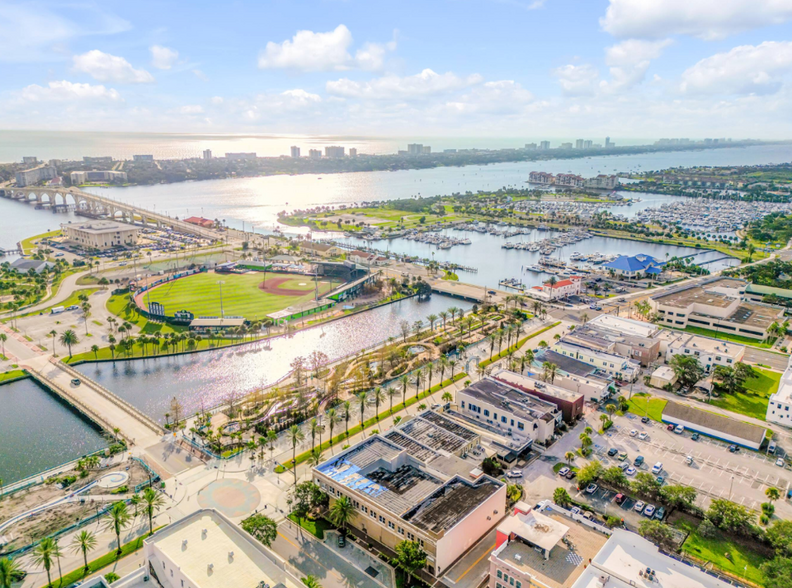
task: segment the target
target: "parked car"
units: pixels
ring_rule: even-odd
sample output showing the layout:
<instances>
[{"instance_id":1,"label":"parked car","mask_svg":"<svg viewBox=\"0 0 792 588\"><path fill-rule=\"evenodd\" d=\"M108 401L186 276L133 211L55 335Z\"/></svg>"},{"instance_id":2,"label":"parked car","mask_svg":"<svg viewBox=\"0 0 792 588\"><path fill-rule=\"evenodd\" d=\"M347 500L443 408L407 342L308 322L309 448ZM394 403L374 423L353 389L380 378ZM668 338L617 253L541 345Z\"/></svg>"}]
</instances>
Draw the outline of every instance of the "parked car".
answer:
<instances>
[{"instance_id":1,"label":"parked car","mask_svg":"<svg viewBox=\"0 0 792 588\"><path fill-rule=\"evenodd\" d=\"M582 512L580 508L576 506L575 506L571 508L570 511L573 514L579 514Z\"/></svg>"},{"instance_id":2,"label":"parked car","mask_svg":"<svg viewBox=\"0 0 792 588\"><path fill-rule=\"evenodd\" d=\"M637 471L635 467L630 466L625 470L625 474L628 476L632 476L635 475Z\"/></svg>"},{"instance_id":3,"label":"parked car","mask_svg":"<svg viewBox=\"0 0 792 588\"><path fill-rule=\"evenodd\" d=\"M558 475L563 477L564 475L565 477L568 472L569 474L570 469L569 467L563 467L563 468L559 470Z\"/></svg>"},{"instance_id":4,"label":"parked car","mask_svg":"<svg viewBox=\"0 0 792 588\"><path fill-rule=\"evenodd\" d=\"M648 416L645 416L641 418L641 422L644 424L645 424L649 423L650 419Z\"/></svg>"},{"instance_id":5,"label":"parked car","mask_svg":"<svg viewBox=\"0 0 792 588\"><path fill-rule=\"evenodd\" d=\"M346 543L346 539L344 534L343 533L339 533L337 540L337 544L339 548L341 548L345 547Z\"/></svg>"},{"instance_id":6,"label":"parked car","mask_svg":"<svg viewBox=\"0 0 792 588\"><path fill-rule=\"evenodd\" d=\"M639 432L638 438L641 440L645 440L648 438L648 434L645 432L641 432L640 434Z\"/></svg>"},{"instance_id":7,"label":"parked car","mask_svg":"<svg viewBox=\"0 0 792 588\"><path fill-rule=\"evenodd\" d=\"M655 511L654 518L658 520L662 520L664 518L665 514L665 508L661 506Z\"/></svg>"},{"instance_id":8,"label":"parked car","mask_svg":"<svg viewBox=\"0 0 792 588\"><path fill-rule=\"evenodd\" d=\"M640 467L642 465L644 461L644 457L640 455L635 458L633 463L636 467Z\"/></svg>"},{"instance_id":9,"label":"parked car","mask_svg":"<svg viewBox=\"0 0 792 588\"><path fill-rule=\"evenodd\" d=\"M662 476L657 476L657 478L656 479L659 485L662 486L665 480L664 476L660 475Z\"/></svg>"},{"instance_id":10,"label":"parked car","mask_svg":"<svg viewBox=\"0 0 792 588\"><path fill-rule=\"evenodd\" d=\"M770 454L774 454L776 450L776 444L774 441L770 441L768 445L767 453Z\"/></svg>"},{"instance_id":11,"label":"parked car","mask_svg":"<svg viewBox=\"0 0 792 588\"><path fill-rule=\"evenodd\" d=\"M675 429L675 425L671 424L670 424L666 427L668 431L673 431Z\"/></svg>"},{"instance_id":12,"label":"parked car","mask_svg":"<svg viewBox=\"0 0 792 588\"><path fill-rule=\"evenodd\" d=\"M730 445L728 449L730 453L735 453L739 451L739 447L736 445Z\"/></svg>"},{"instance_id":13,"label":"parked car","mask_svg":"<svg viewBox=\"0 0 792 588\"><path fill-rule=\"evenodd\" d=\"M642 514L650 518L654 515L656 509L653 505L649 504L645 508Z\"/></svg>"},{"instance_id":14,"label":"parked car","mask_svg":"<svg viewBox=\"0 0 792 588\"><path fill-rule=\"evenodd\" d=\"M688 466L692 466L694 461L693 457L689 455L687 455L685 459L685 461Z\"/></svg>"},{"instance_id":15,"label":"parked car","mask_svg":"<svg viewBox=\"0 0 792 588\"><path fill-rule=\"evenodd\" d=\"M608 450L607 454L609 457L613 457L614 456L618 453L618 449L614 448L612 448Z\"/></svg>"},{"instance_id":16,"label":"parked car","mask_svg":"<svg viewBox=\"0 0 792 588\"><path fill-rule=\"evenodd\" d=\"M635 437L638 435L638 431L634 429L630 430L629 434L631 437Z\"/></svg>"},{"instance_id":17,"label":"parked car","mask_svg":"<svg viewBox=\"0 0 792 588\"><path fill-rule=\"evenodd\" d=\"M575 470L570 469L570 470L564 477L569 480L571 480L575 478L577 474Z\"/></svg>"},{"instance_id":18,"label":"parked car","mask_svg":"<svg viewBox=\"0 0 792 588\"><path fill-rule=\"evenodd\" d=\"M781 467L785 467L785 463L783 459L784 458L778 458L775 463L776 463L776 466Z\"/></svg>"},{"instance_id":19,"label":"parked car","mask_svg":"<svg viewBox=\"0 0 792 588\"><path fill-rule=\"evenodd\" d=\"M628 456L628 455L626 451L623 451L619 453L619 459L622 461L626 460Z\"/></svg>"},{"instance_id":20,"label":"parked car","mask_svg":"<svg viewBox=\"0 0 792 588\"><path fill-rule=\"evenodd\" d=\"M593 484L589 484L584 491L588 494L593 494L597 491L598 487L597 485L592 483Z\"/></svg>"},{"instance_id":21,"label":"parked car","mask_svg":"<svg viewBox=\"0 0 792 588\"><path fill-rule=\"evenodd\" d=\"M678 434L682 434L684 431L685 430L684 426L681 425L677 425L674 430L675 433Z\"/></svg>"},{"instance_id":22,"label":"parked car","mask_svg":"<svg viewBox=\"0 0 792 588\"><path fill-rule=\"evenodd\" d=\"M620 505L626 500L626 496L624 494L620 493L615 496L614 501L616 504Z\"/></svg>"},{"instance_id":23,"label":"parked car","mask_svg":"<svg viewBox=\"0 0 792 588\"><path fill-rule=\"evenodd\" d=\"M691 437L691 438L693 441L697 441L698 440L700 436L699 433L695 432L694 432Z\"/></svg>"},{"instance_id":24,"label":"parked car","mask_svg":"<svg viewBox=\"0 0 792 588\"><path fill-rule=\"evenodd\" d=\"M663 465L662 462L658 462L652 467L651 472L655 475L660 473L663 469Z\"/></svg>"},{"instance_id":25,"label":"parked car","mask_svg":"<svg viewBox=\"0 0 792 588\"><path fill-rule=\"evenodd\" d=\"M641 513L645 507L645 503L641 501L639 501L635 503L634 507L633 507L636 512Z\"/></svg>"},{"instance_id":26,"label":"parked car","mask_svg":"<svg viewBox=\"0 0 792 588\"><path fill-rule=\"evenodd\" d=\"M509 478L521 478L522 476L522 471L520 470L512 469L507 472L506 475Z\"/></svg>"},{"instance_id":27,"label":"parked car","mask_svg":"<svg viewBox=\"0 0 792 588\"><path fill-rule=\"evenodd\" d=\"M631 467L629 463L630 462L625 461L621 463L620 463L618 467L619 467L624 471Z\"/></svg>"},{"instance_id":28,"label":"parked car","mask_svg":"<svg viewBox=\"0 0 792 588\"><path fill-rule=\"evenodd\" d=\"M77 305L72 305L68 307L65 309L68 311L78 310L80 307Z\"/></svg>"}]
</instances>

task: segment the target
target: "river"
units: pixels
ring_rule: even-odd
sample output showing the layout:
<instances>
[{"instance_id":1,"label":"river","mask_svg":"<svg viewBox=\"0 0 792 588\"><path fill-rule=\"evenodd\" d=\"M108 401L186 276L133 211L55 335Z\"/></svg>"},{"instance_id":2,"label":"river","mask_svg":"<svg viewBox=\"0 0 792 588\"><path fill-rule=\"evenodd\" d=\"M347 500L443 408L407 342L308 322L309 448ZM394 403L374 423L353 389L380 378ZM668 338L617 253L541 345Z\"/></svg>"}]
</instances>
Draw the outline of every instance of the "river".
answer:
<instances>
[{"instance_id":1,"label":"river","mask_svg":"<svg viewBox=\"0 0 792 588\"><path fill-rule=\"evenodd\" d=\"M92 423L29 378L0 386L0 477L5 485L59 465L106 447L107 441Z\"/></svg>"}]
</instances>

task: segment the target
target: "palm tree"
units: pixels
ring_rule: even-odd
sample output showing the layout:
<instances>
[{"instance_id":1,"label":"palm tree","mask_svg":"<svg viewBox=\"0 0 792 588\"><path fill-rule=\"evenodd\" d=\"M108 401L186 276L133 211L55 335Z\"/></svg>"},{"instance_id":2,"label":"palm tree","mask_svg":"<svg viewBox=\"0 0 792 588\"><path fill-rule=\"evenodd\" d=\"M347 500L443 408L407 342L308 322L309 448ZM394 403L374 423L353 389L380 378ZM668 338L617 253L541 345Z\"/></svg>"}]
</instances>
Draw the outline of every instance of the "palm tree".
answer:
<instances>
[{"instance_id":1,"label":"palm tree","mask_svg":"<svg viewBox=\"0 0 792 588\"><path fill-rule=\"evenodd\" d=\"M165 505L165 501L163 495L150 487L144 489L142 496L142 502L145 504L143 509L147 516L149 521L149 534L153 534L153 519L154 513L160 510Z\"/></svg>"},{"instance_id":2,"label":"palm tree","mask_svg":"<svg viewBox=\"0 0 792 588\"><path fill-rule=\"evenodd\" d=\"M98 543L97 539L93 533L84 529L79 534L75 535L71 543L71 550L75 553L82 553L84 560L84 571L86 574L89 568L87 560L87 552L96 548Z\"/></svg>"},{"instance_id":3,"label":"palm tree","mask_svg":"<svg viewBox=\"0 0 792 588\"><path fill-rule=\"evenodd\" d=\"M443 323L443 329L445 329L447 320L450 314L446 311L441 311L440 313L439 311L439 316Z\"/></svg>"},{"instance_id":4,"label":"palm tree","mask_svg":"<svg viewBox=\"0 0 792 588\"><path fill-rule=\"evenodd\" d=\"M43 567L46 572L48 580L47 584L48 588L52 586L51 573L51 567L57 557L59 557L59 550L56 542L51 537L45 537L34 549L32 553L32 560L34 564Z\"/></svg>"},{"instance_id":5,"label":"palm tree","mask_svg":"<svg viewBox=\"0 0 792 588\"><path fill-rule=\"evenodd\" d=\"M373 396L375 403L375 416L376 422L378 422L379 416L379 407L381 403L385 400L385 394L381 387L376 387L373 392Z\"/></svg>"},{"instance_id":6,"label":"palm tree","mask_svg":"<svg viewBox=\"0 0 792 588\"><path fill-rule=\"evenodd\" d=\"M72 359L72 345L75 345L79 343L79 339L75 332L71 328L62 333L59 340L61 344L67 346L69 351L69 358Z\"/></svg>"},{"instance_id":7,"label":"palm tree","mask_svg":"<svg viewBox=\"0 0 792 588\"><path fill-rule=\"evenodd\" d=\"M391 387L387 387L385 390L386 395L388 396L390 405L389 412L392 416L393 412L393 399L398 393L398 392L395 388Z\"/></svg>"},{"instance_id":8,"label":"palm tree","mask_svg":"<svg viewBox=\"0 0 792 588\"><path fill-rule=\"evenodd\" d=\"M451 374L451 378L453 381L455 367L457 364L456 360L451 360L450 359L449 364Z\"/></svg>"},{"instance_id":9,"label":"palm tree","mask_svg":"<svg viewBox=\"0 0 792 588\"><path fill-rule=\"evenodd\" d=\"M98 345L95 345L95 344L91 346L91 350L94 354L95 355L95 359L98 359L98 353L99 349Z\"/></svg>"},{"instance_id":10,"label":"palm tree","mask_svg":"<svg viewBox=\"0 0 792 588\"><path fill-rule=\"evenodd\" d=\"M11 588L12 584L23 571L20 565L14 560L10 558L2 558L0 561L0 585L3 588Z\"/></svg>"},{"instance_id":11,"label":"palm tree","mask_svg":"<svg viewBox=\"0 0 792 588\"><path fill-rule=\"evenodd\" d=\"M54 329L49 332L49 336L51 336L53 340L53 357L55 356L56 352L56 339L57 333Z\"/></svg>"},{"instance_id":12,"label":"palm tree","mask_svg":"<svg viewBox=\"0 0 792 588\"><path fill-rule=\"evenodd\" d=\"M319 581L314 575L309 575L301 579L302 583L308 588L323 588Z\"/></svg>"},{"instance_id":13,"label":"palm tree","mask_svg":"<svg viewBox=\"0 0 792 588\"><path fill-rule=\"evenodd\" d=\"M307 460L311 467L318 467L324 460L323 453L319 450L310 454Z\"/></svg>"},{"instance_id":14,"label":"palm tree","mask_svg":"<svg viewBox=\"0 0 792 588\"><path fill-rule=\"evenodd\" d=\"M406 394L407 388L409 381L409 376L406 374L401 377L402 389L402 403L404 408L406 408Z\"/></svg>"},{"instance_id":15,"label":"palm tree","mask_svg":"<svg viewBox=\"0 0 792 588\"><path fill-rule=\"evenodd\" d=\"M569 451L565 453L564 457L567 463L567 464L571 466L575 458L575 453L571 451Z\"/></svg>"},{"instance_id":16,"label":"palm tree","mask_svg":"<svg viewBox=\"0 0 792 588\"><path fill-rule=\"evenodd\" d=\"M615 405L611 404L609 404L605 407L609 417L612 417L614 413L615 413L617 409Z\"/></svg>"},{"instance_id":17,"label":"palm tree","mask_svg":"<svg viewBox=\"0 0 792 588\"><path fill-rule=\"evenodd\" d=\"M271 462L273 459L275 444L277 440L277 433L272 429L268 429L266 436L266 442L268 443L271 456Z\"/></svg>"},{"instance_id":18,"label":"palm tree","mask_svg":"<svg viewBox=\"0 0 792 588\"><path fill-rule=\"evenodd\" d=\"M765 492L766 495L771 504L780 498L780 493L778 489L774 487L768 487Z\"/></svg>"},{"instance_id":19,"label":"palm tree","mask_svg":"<svg viewBox=\"0 0 792 588\"><path fill-rule=\"evenodd\" d=\"M316 435L319 430L319 425L317 419L313 418L309 424L309 430L311 437L311 452L313 453L315 446L315 441Z\"/></svg>"},{"instance_id":20,"label":"palm tree","mask_svg":"<svg viewBox=\"0 0 792 588\"><path fill-rule=\"evenodd\" d=\"M441 396L441 400L444 402L449 403L453 401L453 396L449 391L445 391Z\"/></svg>"},{"instance_id":21,"label":"palm tree","mask_svg":"<svg viewBox=\"0 0 792 588\"><path fill-rule=\"evenodd\" d=\"M331 522L342 529L342 533L346 534L346 526L353 518L355 510L352 501L346 496L342 496L333 503L329 510L329 517Z\"/></svg>"},{"instance_id":22,"label":"palm tree","mask_svg":"<svg viewBox=\"0 0 792 588\"><path fill-rule=\"evenodd\" d=\"M348 440L349 434L349 429L348 425L351 414L351 402L348 400L343 402L342 407L343 414L342 417L345 423L345 436Z\"/></svg>"},{"instance_id":23,"label":"palm tree","mask_svg":"<svg viewBox=\"0 0 792 588\"><path fill-rule=\"evenodd\" d=\"M295 424L290 427L287 433L287 436L292 445L293 451L293 459L292 461L295 487L297 483L297 476L296 472L297 468L296 459L296 448L297 444L304 440L304 435L300 428Z\"/></svg>"},{"instance_id":24,"label":"palm tree","mask_svg":"<svg viewBox=\"0 0 792 588\"><path fill-rule=\"evenodd\" d=\"M113 504L107 514L105 525L107 530L111 530L115 533L117 540L117 548L116 552L118 556L122 553L120 533L129 524L131 517L127 509L126 503L120 501Z\"/></svg>"},{"instance_id":25,"label":"palm tree","mask_svg":"<svg viewBox=\"0 0 792 588\"><path fill-rule=\"evenodd\" d=\"M427 321L429 322L430 326L430 330L433 331L434 329L434 325L437 321L438 320L438 316L434 314L431 314L427 316Z\"/></svg>"},{"instance_id":26,"label":"palm tree","mask_svg":"<svg viewBox=\"0 0 792 588\"><path fill-rule=\"evenodd\" d=\"M336 424L340 422L340 418L335 408L331 408L328 412L326 418L328 423L329 429L329 441L331 448L333 444L333 431Z\"/></svg>"},{"instance_id":27,"label":"palm tree","mask_svg":"<svg viewBox=\"0 0 792 588\"><path fill-rule=\"evenodd\" d=\"M419 399L420 388L423 378L423 370L420 368L416 370L415 375L416 397L416 403Z\"/></svg>"}]
</instances>

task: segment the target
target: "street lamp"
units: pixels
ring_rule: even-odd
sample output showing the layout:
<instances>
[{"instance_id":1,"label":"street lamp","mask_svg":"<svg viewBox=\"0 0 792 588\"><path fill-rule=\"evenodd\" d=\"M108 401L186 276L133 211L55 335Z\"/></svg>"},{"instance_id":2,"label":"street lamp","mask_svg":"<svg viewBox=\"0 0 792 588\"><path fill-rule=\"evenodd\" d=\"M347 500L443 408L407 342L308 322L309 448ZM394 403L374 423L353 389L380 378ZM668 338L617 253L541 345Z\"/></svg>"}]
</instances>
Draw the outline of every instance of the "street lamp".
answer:
<instances>
[{"instance_id":1,"label":"street lamp","mask_svg":"<svg viewBox=\"0 0 792 588\"><path fill-rule=\"evenodd\" d=\"M219 280L215 283L217 283L219 287L220 300L220 304L221 318L225 317L224 316L223 306L222 299L222 283L223 285L225 281Z\"/></svg>"}]
</instances>

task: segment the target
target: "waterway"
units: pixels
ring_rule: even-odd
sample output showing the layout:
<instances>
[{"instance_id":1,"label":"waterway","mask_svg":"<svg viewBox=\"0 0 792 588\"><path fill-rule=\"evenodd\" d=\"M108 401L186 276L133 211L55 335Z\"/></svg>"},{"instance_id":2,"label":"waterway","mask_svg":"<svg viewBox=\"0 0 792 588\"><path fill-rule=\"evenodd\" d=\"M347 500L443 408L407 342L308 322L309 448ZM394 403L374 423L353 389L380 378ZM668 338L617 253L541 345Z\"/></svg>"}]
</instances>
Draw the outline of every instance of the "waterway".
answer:
<instances>
[{"instance_id":1,"label":"waterway","mask_svg":"<svg viewBox=\"0 0 792 588\"><path fill-rule=\"evenodd\" d=\"M32 205L0 197L0 248L9 249L15 249L18 242L32 236L60 228L60 224L76 220L78 218L72 212L56 213L49 210L36 210Z\"/></svg>"},{"instance_id":2,"label":"waterway","mask_svg":"<svg viewBox=\"0 0 792 588\"><path fill-rule=\"evenodd\" d=\"M106 447L107 441L93 424L31 379L27 379L0 386L0 477L5 485L59 465Z\"/></svg>"},{"instance_id":3,"label":"waterway","mask_svg":"<svg viewBox=\"0 0 792 588\"><path fill-rule=\"evenodd\" d=\"M445 296L433 295L429 300L421 302L414 298L401 301L267 342L258 342L232 348L178 356L80 365L77 369L97 381L153 418L163 422L170 400L176 396L189 414L217 405L225 400L230 392L244 393L275 382L289 371L291 362L298 356L306 357L314 350L322 350L333 361L385 340L390 336L399 337L401 321L413 322L454 306L467 310L473 304ZM0 443L5 435L0 430Z\"/></svg>"}]
</instances>

